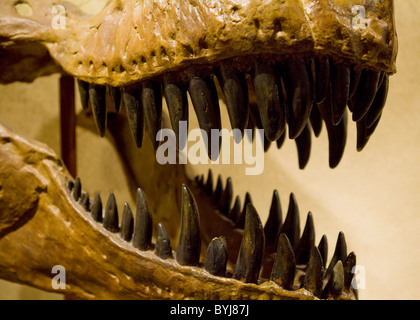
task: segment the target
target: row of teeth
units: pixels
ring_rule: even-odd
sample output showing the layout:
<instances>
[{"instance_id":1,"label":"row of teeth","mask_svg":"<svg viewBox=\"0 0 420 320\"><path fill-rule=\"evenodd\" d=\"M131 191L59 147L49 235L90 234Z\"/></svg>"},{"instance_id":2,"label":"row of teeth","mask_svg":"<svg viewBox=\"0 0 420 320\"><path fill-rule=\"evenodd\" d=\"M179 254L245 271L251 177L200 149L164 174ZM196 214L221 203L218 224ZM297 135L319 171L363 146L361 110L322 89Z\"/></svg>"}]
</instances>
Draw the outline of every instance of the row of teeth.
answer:
<instances>
[{"instance_id":1,"label":"row of teeth","mask_svg":"<svg viewBox=\"0 0 420 320\"><path fill-rule=\"evenodd\" d=\"M244 129L255 128L264 129L267 149L270 143L276 141L279 148L282 144L288 127L288 137L298 142L299 164L302 169L309 159L310 145L310 129L313 129L315 136L319 136L324 121L327 126L329 142L329 167L336 167L342 158L347 138L347 106L352 114L352 118L357 124L357 150L362 150L378 124L387 96L389 83L387 74L357 67L348 61L336 61L329 57L284 57L258 56L230 59L212 67L203 66L165 75L136 84L123 87L115 87L90 84L78 79L79 90L83 108L87 108L91 105L98 130L101 136L105 134L107 109L107 100L111 104L107 110L119 111L123 104L126 108L132 133L138 148L142 145L145 126L154 146L157 149L156 133L162 128L162 96L165 96L173 129L178 135L179 121L188 121L187 91L189 93L200 126L209 136L211 129L221 129L221 121L216 82L220 84L227 107L232 128ZM184 141L180 141L177 135L181 148Z\"/></svg>"},{"instance_id":2,"label":"row of teeth","mask_svg":"<svg viewBox=\"0 0 420 320\"><path fill-rule=\"evenodd\" d=\"M114 233L119 233L123 240L129 242L136 248L143 251L154 250L155 254L162 259L174 259L182 266L200 266L214 276L233 278L248 283L260 284L268 278L286 290L306 289L319 298L339 298L343 292L352 293L357 297L357 290L352 287L353 274L352 270L356 263L356 257L353 252L347 255L347 247L344 234L340 231L333 257L328 267L326 265L328 249L327 238L323 236L318 246L315 246L315 232L312 214L309 213L302 236L300 236L299 214L297 204L293 194L290 197L289 209L286 219L282 225L280 201L275 190L269 216L264 228L248 194L241 214L236 200L232 210L227 198L231 198L232 185L229 181L224 191L220 184L214 191L212 185L212 174L210 170L206 184L199 182L199 186L206 192L221 209L222 214L228 212L230 217L237 216L237 226L243 229L243 238L234 270L227 270L228 255L226 239L222 236L213 238L208 246L204 263L200 263L201 243L201 234L199 213L195 199L189 188L183 184L180 233L176 253L172 250L170 240L163 224L158 223L158 232L155 245L152 241L152 216L146 196L140 187L137 191L137 207L135 219L129 205L125 203L121 223L119 223L118 212L114 193L110 193L106 206L103 209L100 195L96 193L92 201L87 192L82 190L80 178L68 182L68 188L72 197L85 211L89 212L95 221L103 223L104 228ZM268 245L275 245L277 249L270 272L265 278L261 270L264 252Z\"/></svg>"}]
</instances>

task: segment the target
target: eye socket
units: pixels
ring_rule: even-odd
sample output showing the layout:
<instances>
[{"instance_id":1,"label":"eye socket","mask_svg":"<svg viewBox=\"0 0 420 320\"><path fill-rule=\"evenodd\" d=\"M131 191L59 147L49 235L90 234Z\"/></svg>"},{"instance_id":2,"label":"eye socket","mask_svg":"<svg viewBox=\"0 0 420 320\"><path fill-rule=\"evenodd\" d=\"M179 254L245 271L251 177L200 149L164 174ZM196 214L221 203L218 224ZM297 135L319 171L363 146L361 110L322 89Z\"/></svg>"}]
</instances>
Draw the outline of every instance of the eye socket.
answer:
<instances>
[{"instance_id":1,"label":"eye socket","mask_svg":"<svg viewBox=\"0 0 420 320\"><path fill-rule=\"evenodd\" d=\"M18 14L25 17L29 17L33 15L33 10L31 6L27 3L23 1L17 1L14 6Z\"/></svg>"}]
</instances>

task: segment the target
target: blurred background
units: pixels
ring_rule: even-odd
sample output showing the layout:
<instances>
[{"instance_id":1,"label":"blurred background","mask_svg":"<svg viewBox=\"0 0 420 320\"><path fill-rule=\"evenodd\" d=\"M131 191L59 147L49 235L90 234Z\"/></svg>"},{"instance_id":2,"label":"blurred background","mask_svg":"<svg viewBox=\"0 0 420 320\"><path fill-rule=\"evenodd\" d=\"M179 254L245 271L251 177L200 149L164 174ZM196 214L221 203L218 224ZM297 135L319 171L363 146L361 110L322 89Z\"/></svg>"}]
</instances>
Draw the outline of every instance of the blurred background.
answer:
<instances>
[{"instance_id":1,"label":"blurred background","mask_svg":"<svg viewBox=\"0 0 420 320\"><path fill-rule=\"evenodd\" d=\"M349 122L347 148L340 165L334 171L328 167L328 143L325 125L319 138L313 138L311 158L305 170L299 170L295 143L287 140L281 150L271 148L265 156L265 170L260 176L244 176L244 167L221 165L211 167L214 173L232 177L235 194L242 196L249 191L264 223L267 217L273 190L278 189L284 213L287 209L289 193L293 192L298 200L302 224L306 219L308 210L314 214L317 244L324 233L329 239L329 258L332 255L339 230L345 233L349 252L356 251L357 263L365 269L365 289L360 290L360 299L419 299L420 270L420 232L420 166L420 117L417 113L420 108L420 26L420 2L416 0L395 0L395 6L399 48L396 74L390 78L390 88L387 105L378 127L362 153L356 151L356 123ZM32 84L16 83L0 86L0 120L20 134L47 144L60 155L59 116L59 75L37 78ZM112 189L118 198L125 201L131 197L123 179L123 169L110 143L91 132L78 127L77 161L78 171L87 190L107 193ZM0 280L0 299L62 299L61 295L42 291ZM96 1L93 7L91 1L72 1L85 11L91 13L98 12L106 1ZM209 166L199 165L191 168L191 174L206 173ZM229 127L225 107L221 104L224 127ZM190 120L196 125L195 113L190 110ZM81 110L77 95L77 111Z\"/></svg>"}]
</instances>

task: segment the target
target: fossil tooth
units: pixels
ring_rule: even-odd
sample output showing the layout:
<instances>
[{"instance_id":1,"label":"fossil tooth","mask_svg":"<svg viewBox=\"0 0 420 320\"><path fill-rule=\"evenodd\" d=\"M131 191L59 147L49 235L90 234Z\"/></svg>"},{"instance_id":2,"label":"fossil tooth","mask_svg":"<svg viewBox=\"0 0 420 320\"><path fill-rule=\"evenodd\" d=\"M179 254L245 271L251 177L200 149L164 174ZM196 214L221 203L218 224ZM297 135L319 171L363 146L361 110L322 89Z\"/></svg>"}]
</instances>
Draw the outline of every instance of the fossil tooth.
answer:
<instances>
[{"instance_id":1,"label":"fossil tooth","mask_svg":"<svg viewBox=\"0 0 420 320\"><path fill-rule=\"evenodd\" d=\"M352 283L354 275L354 271L353 269L356 265L356 256L354 252L351 252L347 257L343 264L344 272L344 287L345 289L350 290Z\"/></svg>"},{"instance_id":2,"label":"fossil tooth","mask_svg":"<svg viewBox=\"0 0 420 320\"><path fill-rule=\"evenodd\" d=\"M163 225L160 222L158 225L158 232L155 249L155 254L161 258L162 259L166 259L173 258L172 250L170 240L166 230Z\"/></svg>"},{"instance_id":3,"label":"fossil tooth","mask_svg":"<svg viewBox=\"0 0 420 320\"><path fill-rule=\"evenodd\" d=\"M139 90L136 88L130 87L132 88L127 87L123 89L122 95L124 103L126 107L129 125L132 134L136 144L139 149L142 145L144 132L144 116L143 109L141 103Z\"/></svg>"},{"instance_id":4,"label":"fossil tooth","mask_svg":"<svg viewBox=\"0 0 420 320\"><path fill-rule=\"evenodd\" d=\"M276 255L274 262L270 279L282 287L287 290L291 290L292 288L295 275L296 268L295 257L292 247L289 240L283 232L279 237Z\"/></svg>"},{"instance_id":5,"label":"fossil tooth","mask_svg":"<svg viewBox=\"0 0 420 320\"><path fill-rule=\"evenodd\" d=\"M366 118L366 125L368 128L372 127L375 123L380 117L386 102L389 86L389 76L385 73L382 83L379 88L377 92L373 102L371 106L367 112L365 116Z\"/></svg>"},{"instance_id":6,"label":"fossil tooth","mask_svg":"<svg viewBox=\"0 0 420 320\"><path fill-rule=\"evenodd\" d=\"M128 242L131 241L133 234L133 227L134 221L132 211L128 203L125 203L122 217L120 230L121 238Z\"/></svg>"},{"instance_id":7,"label":"fossil tooth","mask_svg":"<svg viewBox=\"0 0 420 320\"><path fill-rule=\"evenodd\" d=\"M190 190L186 185L182 185L182 199L181 222L180 233L176 253L176 259L178 263L182 265L195 266L199 264L201 248L200 217L195 199Z\"/></svg>"},{"instance_id":8,"label":"fossil tooth","mask_svg":"<svg viewBox=\"0 0 420 320\"><path fill-rule=\"evenodd\" d=\"M179 123L181 121L185 121L187 128L186 128L188 133L188 103L187 94L186 90L183 85L178 83L167 77L164 80L164 92L166 103L168 107L169 114L172 127L175 133L179 148L179 149L183 150L186 145L187 141L187 136L180 136Z\"/></svg>"},{"instance_id":9,"label":"fossil tooth","mask_svg":"<svg viewBox=\"0 0 420 320\"><path fill-rule=\"evenodd\" d=\"M333 64L331 75L332 76L331 83L332 107L332 122L335 126L339 124L346 110L347 103L349 95L350 85L350 67L342 63Z\"/></svg>"},{"instance_id":10,"label":"fossil tooth","mask_svg":"<svg viewBox=\"0 0 420 320\"><path fill-rule=\"evenodd\" d=\"M87 110L89 106L89 83L79 79L77 79L77 81L79 92L80 99L83 110Z\"/></svg>"},{"instance_id":11,"label":"fossil tooth","mask_svg":"<svg viewBox=\"0 0 420 320\"><path fill-rule=\"evenodd\" d=\"M220 200L222 195L223 189L223 184L221 175L219 173L218 177L217 182L213 196L213 199L216 204L219 203Z\"/></svg>"},{"instance_id":12,"label":"fossil tooth","mask_svg":"<svg viewBox=\"0 0 420 320\"><path fill-rule=\"evenodd\" d=\"M106 105L106 86L98 85L90 83L89 86L89 91L90 103L92 107L92 111L93 113L96 126L101 137L103 137L105 134L107 116Z\"/></svg>"},{"instance_id":13,"label":"fossil tooth","mask_svg":"<svg viewBox=\"0 0 420 320\"><path fill-rule=\"evenodd\" d=\"M76 177L75 182L74 180L74 185L72 189L71 194L74 200L77 201L78 201L81 195L81 191L82 189L81 185L81 181L79 177Z\"/></svg>"},{"instance_id":14,"label":"fossil tooth","mask_svg":"<svg viewBox=\"0 0 420 320\"><path fill-rule=\"evenodd\" d=\"M73 190L74 186L74 181L70 180L67 182L67 187L70 192Z\"/></svg>"},{"instance_id":15,"label":"fossil tooth","mask_svg":"<svg viewBox=\"0 0 420 320\"><path fill-rule=\"evenodd\" d=\"M211 138L211 129L221 130L221 125L220 112L218 100L217 91L211 76L208 76L204 78L193 75L189 82L188 90L196 113L200 128L206 132L208 138L207 151L210 159L215 161L218 157L221 145L221 136L218 137L218 148L215 147Z\"/></svg>"},{"instance_id":16,"label":"fossil tooth","mask_svg":"<svg viewBox=\"0 0 420 320\"><path fill-rule=\"evenodd\" d=\"M326 98L330 91L330 59L327 57L318 57L314 59L315 73L315 102L320 103Z\"/></svg>"},{"instance_id":17,"label":"fossil tooth","mask_svg":"<svg viewBox=\"0 0 420 320\"><path fill-rule=\"evenodd\" d=\"M332 271L331 275L325 288L322 294L322 298L326 298L331 297L336 300L341 294L344 288L344 271L343 264L341 260L339 260L335 265Z\"/></svg>"},{"instance_id":18,"label":"fossil tooth","mask_svg":"<svg viewBox=\"0 0 420 320\"><path fill-rule=\"evenodd\" d=\"M280 233L285 233L291 243L292 247L296 246L299 240L300 236L300 224L299 211L295 196L291 192L289 200L289 205L287 215L285 220L281 228Z\"/></svg>"},{"instance_id":19,"label":"fossil tooth","mask_svg":"<svg viewBox=\"0 0 420 320\"><path fill-rule=\"evenodd\" d=\"M269 215L266 223L264 227L264 232L267 245L268 244L275 244L278 239L278 233L280 229L282 222L282 213L280 200L279 195L277 190L274 190L273 193L271 205Z\"/></svg>"},{"instance_id":20,"label":"fossil tooth","mask_svg":"<svg viewBox=\"0 0 420 320\"><path fill-rule=\"evenodd\" d=\"M296 145L297 149L299 166L300 169L304 169L308 163L310 157L311 145L311 135L310 122L308 121L305 127L298 137L295 140Z\"/></svg>"},{"instance_id":21,"label":"fossil tooth","mask_svg":"<svg viewBox=\"0 0 420 320\"><path fill-rule=\"evenodd\" d=\"M356 127L357 125L357 151L362 151L367 144L374 130L375 130L380 118L379 117L375 123L375 124L376 125L369 128L367 128L366 120L367 122L366 116L361 119L361 120L357 122Z\"/></svg>"},{"instance_id":22,"label":"fossil tooth","mask_svg":"<svg viewBox=\"0 0 420 320\"><path fill-rule=\"evenodd\" d=\"M315 230L312 212L308 212L307 219L304 230L300 239L294 251L296 256L296 262L298 265L303 264L307 264L310 258L310 250L314 247L315 241Z\"/></svg>"},{"instance_id":23,"label":"fossil tooth","mask_svg":"<svg viewBox=\"0 0 420 320\"><path fill-rule=\"evenodd\" d=\"M94 220L98 222L102 222L103 219L102 214L102 209L103 211L102 205L102 201L99 193L96 193L94 196L93 201L91 207L91 215Z\"/></svg>"},{"instance_id":24,"label":"fossil tooth","mask_svg":"<svg viewBox=\"0 0 420 320\"><path fill-rule=\"evenodd\" d=\"M156 138L157 134L161 128L162 124L162 105L161 86L159 82L152 81L148 81L143 84L141 98L145 119L146 127L153 146L154 150L156 150L159 144L159 140Z\"/></svg>"},{"instance_id":25,"label":"fossil tooth","mask_svg":"<svg viewBox=\"0 0 420 320\"><path fill-rule=\"evenodd\" d=\"M249 192L247 192L245 196L244 204L242 212L239 215L235 223L236 228L238 228L243 229L245 224L246 210L247 206L251 203L252 205L252 200L251 196Z\"/></svg>"},{"instance_id":26,"label":"fossil tooth","mask_svg":"<svg viewBox=\"0 0 420 320\"><path fill-rule=\"evenodd\" d=\"M338 261L340 260L344 262L347 256L347 246L344 234L343 232L340 232L338 236L336 245L334 253L329 265L329 266L326 272L326 277L329 276L337 262Z\"/></svg>"},{"instance_id":27,"label":"fossil tooth","mask_svg":"<svg viewBox=\"0 0 420 320\"><path fill-rule=\"evenodd\" d=\"M374 100L378 87L379 80L381 74L378 72L370 70L364 70L361 76L358 87L352 99L353 111L352 117L353 121L357 122L364 116L371 106Z\"/></svg>"},{"instance_id":28,"label":"fossil tooth","mask_svg":"<svg viewBox=\"0 0 420 320\"><path fill-rule=\"evenodd\" d=\"M78 202L79 202L82 207L83 207L85 211L89 211L90 209L90 202L89 195L87 191L83 191L80 197Z\"/></svg>"},{"instance_id":29,"label":"fossil tooth","mask_svg":"<svg viewBox=\"0 0 420 320\"><path fill-rule=\"evenodd\" d=\"M250 112L248 122L247 130L248 129L250 129L246 134L250 143L253 143L254 140L256 135L254 128L256 127L256 125L252 116L251 110ZM250 106L251 108L251 103Z\"/></svg>"},{"instance_id":30,"label":"fossil tooth","mask_svg":"<svg viewBox=\"0 0 420 320\"><path fill-rule=\"evenodd\" d=\"M279 139L276 140L276 145L279 150L282 146L285 140L286 134L286 129L279 138Z\"/></svg>"},{"instance_id":31,"label":"fossil tooth","mask_svg":"<svg viewBox=\"0 0 420 320\"><path fill-rule=\"evenodd\" d=\"M113 110L118 113L120 111L121 105L121 96L120 89L116 87L111 86L107 86L107 93L109 97L110 106L111 108L109 109Z\"/></svg>"},{"instance_id":32,"label":"fossil tooth","mask_svg":"<svg viewBox=\"0 0 420 320\"><path fill-rule=\"evenodd\" d=\"M248 89L245 75L240 72L234 67L228 64L222 64L217 73L217 77L224 94L227 108L232 129L238 129L242 132L247 127L249 116L248 93ZM240 142L239 137L234 136L235 142Z\"/></svg>"},{"instance_id":33,"label":"fossil tooth","mask_svg":"<svg viewBox=\"0 0 420 320\"><path fill-rule=\"evenodd\" d=\"M311 111L310 118L310 123L313 131L316 137L319 137L320 134L322 129L322 118L320 112L315 102Z\"/></svg>"},{"instance_id":34,"label":"fossil tooth","mask_svg":"<svg viewBox=\"0 0 420 320\"><path fill-rule=\"evenodd\" d=\"M105 208L105 212L103 222L103 226L108 230L112 232L116 232L119 230L118 211L115 197L113 193L114 192L110 192L107 203Z\"/></svg>"},{"instance_id":35,"label":"fossil tooth","mask_svg":"<svg viewBox=\"0 0 420 320\"><path fill-rule=\"evenodd\" d=\"M307 63L303 58L297 58L295 59L291 58L286 61L283 76L285 87L287 94L288 108L286 113L287 115L287 121L289 129L289 139L295 139L302 131L306 124L312 109L314 98L312 81L309 75Z\"/></svg>"},{"instance_id":36,"label":"fossil tooth","mask_svg":"<svg viewBox=\"0 0 420 320\"><path fill-rule=\"evenodd\" d=\"M151 247L152 233L152 217L147 199L142 189L138 188L137 191L137 195L136 212L134 229L133 240L133 246L143 251L147 250Z\"/></svg>"},{"instance_id":37,"label":"fossil tooth","mask_svg":"<svg viewBox=\"0 0 420 320\"><path fill-rule=\"evenodd\" d=\"M314 246L311 248L308 266L303 283L303 287L314 294L315 296L320 297L322 292L324 266L324 264L322 257L317 247Z\"/></svg>"},{"instance_id":38,"label":"fossil tooth","mask_svg":"<svg viewBox=\"0 0 420 320\"><path fill-rule=\"evenodd\" d=\"M354 98L353 97L357 90L360 80L362 73L362 69L359 69L353 66L352 66L350 70L350 79L349 98L347 99L351 100ZM350 109L350 112L351 111L353 112L354 111ZM350 108L350 104L349 107Z\"/></svg>"},{"instance_id":39,"label":"fossil tooth","mask_svg":"<svg viewBox=\"0 0 420 320\"><path fill-rule=\"evenodd\" d=\"M281 84L276 78L275 74L274 65L268 60L260 61L258 58L255 64L254 76L253 80L258 107L260 117L263 129L264 129L266 138L270 141L276 141L284 131L285 127L285 108L286 110Z\"/></svg>"},{"instance_id":40,"label":"fossil tooth","mask_svg":"<svg viewBox=\"0 0 420 320\"><path fill-rule=\"evenodd\" d=\"M264 244L264 234L261 222L257 212L251 203L246 206L246 216L243 236L235 267L233 278L249 283L257 283L261 266L263 256Z\"/></svg>"},{"instance_id":41,"label":"fossil tooth","mask_svg":"<svg viewBox=\"0 0 420 320\"><path fill-rule=\"evenodd\" d=\"M228 218L234 222L236 221L241 211L241 201L239 196L237 196L235 200L234 204L228 215Z\"/></svg>"},{"instance_id":42,"label":"fossil tooth","mask_svg":"<svg viewBox=\"0 0 420 320\"><path fill-rule=\"evenodd\" d=\"M217 276L225 276L228 256L226 239L223 237L217 237L212 239L208 246L205 260L204 265L204 269L208 271L211 274Z\"/></svg>"},{"instance_id":43,"label":"fossil tooth","mask_svg":"<svg viewBox=\"0 0 420 320\"><path fill-rule=\"evenodd\" d=\"M254 104L250 104L250 119L253 119L252 122L255 126L257 129L262 129L265 131L263 127L258 108L259 107ZM267 137L265 133L261 138L263 139L264 147L264 152L267 152L271 144L271 142ZM255 132L254 130L253 140L257 134L256 130Z\"/></svg>"},{"instance_id":44,"label":"fossil tooth","mask_svg":"<svg viewBox=\"0 0 420 320\"><path fill-rule=\"evenodd\" d=\"M211 196L213 192L213 174L211 169L209 169L208 174L208 175L204 189L207 194L207 195Z\"/></svg>"},{"instance_id":45,"label":"fossil tooth","mask_svg":"<svg viewBox=\"0 0 420 320\"><path fill-rule=\"evenodd\" d=\"M232 180L229 176L229 178L227 178L225 190L223 192L220 201L220 210L222 214L227 215L228 215L231 205L233 198L233 189Z\"/></svg>"},{"instance_id":46,"label":"fossil tooth","mask_svg":"<svg viewBox=\"0 0 420 320\"><path fill-rule=\"evenodd\" d=\"M328 243L327 236L325 235L323 235L319 243L318 248L319 252L320 252L323 262L324 269L326 268L326 264L328 256Z\"/></svg>"}]
</instances>

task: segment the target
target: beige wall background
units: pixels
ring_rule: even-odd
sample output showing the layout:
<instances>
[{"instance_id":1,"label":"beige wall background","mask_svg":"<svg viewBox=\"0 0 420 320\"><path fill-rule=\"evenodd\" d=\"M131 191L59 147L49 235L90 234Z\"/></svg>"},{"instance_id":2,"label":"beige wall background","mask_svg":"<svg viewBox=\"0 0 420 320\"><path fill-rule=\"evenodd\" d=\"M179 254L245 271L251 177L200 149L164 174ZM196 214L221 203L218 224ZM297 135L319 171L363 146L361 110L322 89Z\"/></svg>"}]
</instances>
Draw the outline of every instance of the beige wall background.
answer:
<instances>
[{"instance_id":1,"label":"beige wall background","mask_svg":"<svg viewBox=\"0 0 420 320\"><path fill-rule=\"evenodd\" d=\"M346 152L338 168L331 170L328 166L328 144L325 126L320 138L313 138L311 159L305 171L298 170L296 150L294 142L288 140L280 151L273 147L265 156L265 170L261 176L244 176L244 166L211 166L215 173L233 177L235 193L243 196L246 191L250 191L263 222L267 217L273 189L278 189L284 211L286 211L289 193L294 192L298 200L301 213L301 221L305 221L307 212L311 211L314 215L318 241L325 233L329 240L329 257L333 252L339 230L345 233L349 251L356 251L358 265L364 266L366 289L360 290L360 299L419 299L420 269L420 213L420 131L418 110L420 106L420 31L420 2L416 0L395 0L397 28L399 38L398 73L391 77L388 101L379 126L363 152L356 152L356 131L354 123L350 123ZM46 143L59 154L58 75L38 79L30 84L16 83L0 87L0 120L21 134ZM120 201L129 198L127 187L121 179L122 168L108 141L78 127L78 170L86 189L106 193L113 190ZM0 299L61 299L60 295L42 292L28 287L0 281ZM192 173L206 173L208 166L196 166L191 169ZM222 105L223 122L228 127L225 109ZM191 121L197 121L192 112ZM88 1L78 1L86 6Z\"/></svg>"}]
</instances>

